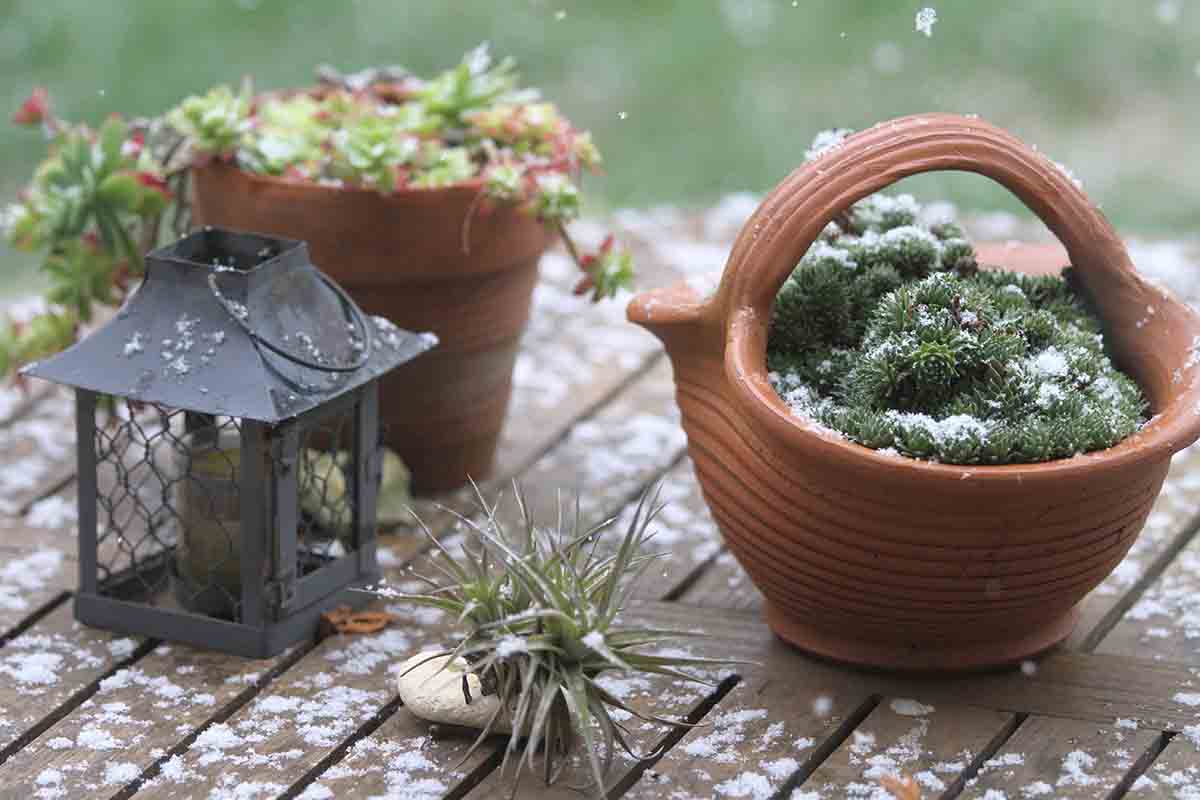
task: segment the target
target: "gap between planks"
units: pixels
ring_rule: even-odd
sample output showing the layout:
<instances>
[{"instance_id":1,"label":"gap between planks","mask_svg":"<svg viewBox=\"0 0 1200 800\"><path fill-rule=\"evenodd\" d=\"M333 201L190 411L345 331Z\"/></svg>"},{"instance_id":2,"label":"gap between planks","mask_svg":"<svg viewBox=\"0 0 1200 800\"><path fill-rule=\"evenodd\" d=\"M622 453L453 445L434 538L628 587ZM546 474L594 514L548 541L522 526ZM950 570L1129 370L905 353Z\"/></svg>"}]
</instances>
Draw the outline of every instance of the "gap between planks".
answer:
<instances>
[{"instance_id":1,"label":"gap between planks","mask_svg":"<svg viewBox=\"0 0 1200 800\"><path fill-rule=\"evenodd\" d=\"M109 800L126 800L133 795L148 781L159 775L164 764L172 758L186 751L197 738L210 728L227 720L274 682L290 668L316 647L320 640L297 646L295 651L286 655L274 665L258 680L239 693L219 710L177 742L150 765L136 778L113 795Z\"/></svg>"},{"instance_id":2,"label":"gap between planks","mask_svg":"<svg viewBox=\"0 0 1200 800\"><path fill-rule=\"evenodd\" d=\"M4 765L11 757L44 733L60 720L69 715L96 694L102 682L119 671L135 664L154 649L160 643L153 639L146 639L130 655L112 664L102 673L76 691L32 726L24 731L0 751L0 766Z\"/></svg>"}]
</instances>

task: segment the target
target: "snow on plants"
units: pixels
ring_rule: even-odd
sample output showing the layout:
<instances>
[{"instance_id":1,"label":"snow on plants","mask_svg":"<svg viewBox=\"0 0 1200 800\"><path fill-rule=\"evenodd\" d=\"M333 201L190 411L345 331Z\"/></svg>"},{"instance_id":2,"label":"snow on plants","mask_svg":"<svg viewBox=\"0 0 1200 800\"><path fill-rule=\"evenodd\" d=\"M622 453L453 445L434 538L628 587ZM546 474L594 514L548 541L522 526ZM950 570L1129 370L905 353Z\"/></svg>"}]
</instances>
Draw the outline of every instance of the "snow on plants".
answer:
<instances>
[{"instance_id":1,"label":"snow on plants","mask_svg":"<svg viewBox=\"0 0 1200 800\"><path fill-rule=\"evenodd\" d=\"M1146 420L1146 402L1136 382L1114 367L1104 347L1099 321L1074 291L1071 276L1030 276L980 268L963 228L939 213L937 222L928 222L913 197L876 194L859 202L827 227L778 292L771 317L767 355L770 383L802 424L880 451L951 464L1001 464L1042 462L1107 448L1138 430Z\"/></svg>"}]
</instances>

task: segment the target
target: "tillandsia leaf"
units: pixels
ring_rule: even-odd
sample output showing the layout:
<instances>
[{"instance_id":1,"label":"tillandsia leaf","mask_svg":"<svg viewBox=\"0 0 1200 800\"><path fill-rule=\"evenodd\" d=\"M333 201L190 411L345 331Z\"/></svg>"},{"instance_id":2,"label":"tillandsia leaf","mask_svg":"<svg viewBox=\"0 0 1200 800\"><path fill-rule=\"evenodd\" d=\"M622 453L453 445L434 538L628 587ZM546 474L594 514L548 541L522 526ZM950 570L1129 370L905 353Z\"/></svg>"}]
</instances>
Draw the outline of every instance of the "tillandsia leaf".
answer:
<instances>
[{"instance_id":1,"label":"tillandsia leaf","mask_svg":"<svg viewBox=\"0 0 1200 800\"><path fill-rule=\"evenodd\" d=\"M429 662L446 657L451 655L452 651L439 651L441 652L432 653L417 663L410 666L408 669L401 673L401 676L406 675L410 672Z\"/></svg>"},{"instance_id":2,"label":"tillandsia leaf","mask_svg":"<svg viewBox=\"0 0 1200 800\"><path fill-rule=\"evenodd\" d=\"M593 781L600 797L606 793L605 780L605 772L596 754L594 735L592 724L592 711L584 676L582 670L574 666L564 674L564 681L560 691L572 715L574 727L585 746L585 756L591 769Z\"/></svg>"},{"instance_id":3,"label":"tillandsia leaf","mask_svg":"<svg viewBox=\"0 0 1200 800\"><path fill-rule=\"evenodd\" d=\"M588 679L590 688L604 704L624 711L646 722L671 727L705 727L704 723L690 723L683 719L674 719L646 713L632 706L625 703L592 679ZM627 752L642 760L652 755L640 756L627 748Z\"/></svg>"}]
</instances>

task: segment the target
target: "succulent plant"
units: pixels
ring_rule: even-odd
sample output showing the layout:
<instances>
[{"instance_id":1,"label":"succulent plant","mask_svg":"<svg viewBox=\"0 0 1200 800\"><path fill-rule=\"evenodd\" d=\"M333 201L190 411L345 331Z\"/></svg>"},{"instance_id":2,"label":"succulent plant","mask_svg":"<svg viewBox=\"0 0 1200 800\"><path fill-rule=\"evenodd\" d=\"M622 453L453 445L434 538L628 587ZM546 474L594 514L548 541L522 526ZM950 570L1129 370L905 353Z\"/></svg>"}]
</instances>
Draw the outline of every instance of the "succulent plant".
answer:
<instances>
[{"instance_id":1,"label":"succulent plant","mask_svg":"<svg viewBox=\"0 0 1200 800\"><path fill-rule=\"evenodd\" d=\"M0 320L0 377L16 366L57 351L73 341L79 325L91 321L95 304L114 305L143 270L142 254L157 233L158 220L173 198L161 160L151 152L147 139L156 133L155 127L144 123L133 125L113 115L98 130L62 122L54 114L44 93L35 92L13 118L20 124L39 124L49 139L49 155L37 169L29 186L0 216L3 237L17 250L45 252L42 268L50 280L47 311L22 324Z\"/></svg>"},{"instance_id":2,"label":"succulent plant","mask_svg":"<svg viewBox=\"0 0 1200 800\"><path fill-rule=\"evenodd\" d=\"M157 244L162 221L170 212L173 234L187 232L186 173L190 167L215 160L229 162L246 171L291 180L370 188L382 192L466 185L480 192L470 214L486 214L499 202L519 206L557 231L582 273L576 291L599 301L633 284L631 254L609 242L601 252L583 253L573 242L567 225L580 214L582 171L598 169L602 158L588 134L578 130L534 90L520 88L513 60L494 61L485 45L470 51L458 65L425 82L396 67L370 69L346 77L327 67L318 68L321 84L313 90L255 95L248 81L236 90L224 85L185 99L159 118L127 122L113 116L97 130L58 119L45 89L36 88L12 117L15 124L40 127L50 141L50 152L19 199L0 213L0 234L15 248L46 253L43 267L51 279L47 312L21 324L0 319L0 375L71 344L96 305L116 305L141 271L142 255ZM471 220L463 220L465 241Z\"/></svg>"},{"instance_id":3,"label":"succulent plant","mask_svg":"<svg viewBox=\"0 0 1200 800\"><path fill-rule=\"evenodd\" d=\"M466 659L486 690L495 692L502 702L471 750L490 735L503 716L513 732L504 754L504 767L516 757L516 772L536 770L536 756L541 753L543 779L556 781L576 745L582 745L597 796L605 795L605 780L618 747L639 758L628 742L626 729L610 712L617 708L645 721L675 728L689 723L646 713L624 703L597 680L603 673L652 673L689 681L705 681L694 670L727 666L729 662L646 651L697 634L627 625L620 618L635 581L660 556L644 552L654 519L660 510L656 491L645 492L618 541L606 542L615 520L589 526L581 520L578 502L573 512L560 506L557 520L548 528L534 519L518 486L514 490L518 522L511 524L476 490L482 512L479 521L459 515L467 537L457 554L425 528L434 548L429 562L438 577L415 576L431 588L425 593L409 594L382 586L380 594L445 611L466 630L454 650L434 655Z\"/></svg>"},{"instance_id":4,"label":"succulent plant","mask_svg":"<svg viewBox=\"0 0 1200 800\"><path fill-rule=\"evenodd\" d=\"M166 117L187 138L198 157L224 159L247 171L300 180L368 187L387 192L407 187L429 188L482 182L481 197L491 201L518 204L557 230L584 274L579 293L590 292L594 299L609 297L632 283L632 260L626 253L618 259L625 267L616 270L602 259L584 260L565 226L580 214L580 180L583 170L597 171L603 158L587 132L576 130L554 104L542 101L536 90L519 88L515 64L510 58L495 62L485 44L469 52L458 65L425 82L400 70L371 70L346 77L323 67L323 85L310 92L269 93L253 98L245 87L240 94L227 87L217 87L202 95L187 98ZM488 205L480 203L475 212L487 213Z\"/></svg>"},{"instance_id":5,"label":"succulent plant","mask_svg":"<svg viewBox=\"0 0 1200 800\"><path fill-rule=\"evenodd\" d=\"M776 297L769 336L767 359L773 386L794 411L869 447L954 464L1000 464L1043 461L1109 447L1139 429L1147 405L1137 384L1114 366L1105 350L1100 323L1065 276L1031 276L980 268L961 228L951 221L921 222L921 208L912 197L877 194L856 204L823 234L797 266Z\"/></svg>"}]
</instances>

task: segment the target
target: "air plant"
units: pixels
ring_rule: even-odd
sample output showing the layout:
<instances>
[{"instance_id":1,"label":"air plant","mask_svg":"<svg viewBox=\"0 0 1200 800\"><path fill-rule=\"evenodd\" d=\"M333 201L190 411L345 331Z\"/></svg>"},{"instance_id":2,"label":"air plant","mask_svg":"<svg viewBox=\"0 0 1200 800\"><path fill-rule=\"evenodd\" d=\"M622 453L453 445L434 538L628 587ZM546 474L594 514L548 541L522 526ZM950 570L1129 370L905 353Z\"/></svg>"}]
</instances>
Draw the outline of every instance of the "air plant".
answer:
<instances>
[{"instance_id":1,"label":"air plant","mask_svg":"<svg viewBox=\"0 0 1200 800\"><path fill-rule=\"evenodd\" d=\"M379 594L445 611L466 630L456 647L428 658L447 658L446 665L462 659L479 678L483 694L496 694L500 704L463 760L504 722L513 732L503 755L502 772L515 756L517 778L525 767L536 772L535 759L540 752L545 783L557 781L575 748L582 744L594 789L600 798L618 746L636 759L654 758L658 753L637 754L629 743L627 730L610 712L616 708L642 720L668 727L691 726L685 721L660 717L631 707L608 691L598 678L605 673L648 673L707 683L695 670L730 665L726 662L646 651L672 641L701 634L626 625L619 618L637 578L662 556L643 550L652 536L651 526L661 507L656 489L644 493L614 549L605 535L614 530L615 518L588 527L582 520L577 499L572 513L559 502L558 518L550 529L537 524L519 487L513 487L518 516L515 524L507 522L476 488L482 514L476 519L456 515L466 530L466 539L457 555L421 523L433 546L429 562L439 577L415 576L430 587L427 593L406 594L384 586ZM465 673L463 691L471 699Z\"/></svg>"}]
</instances>

